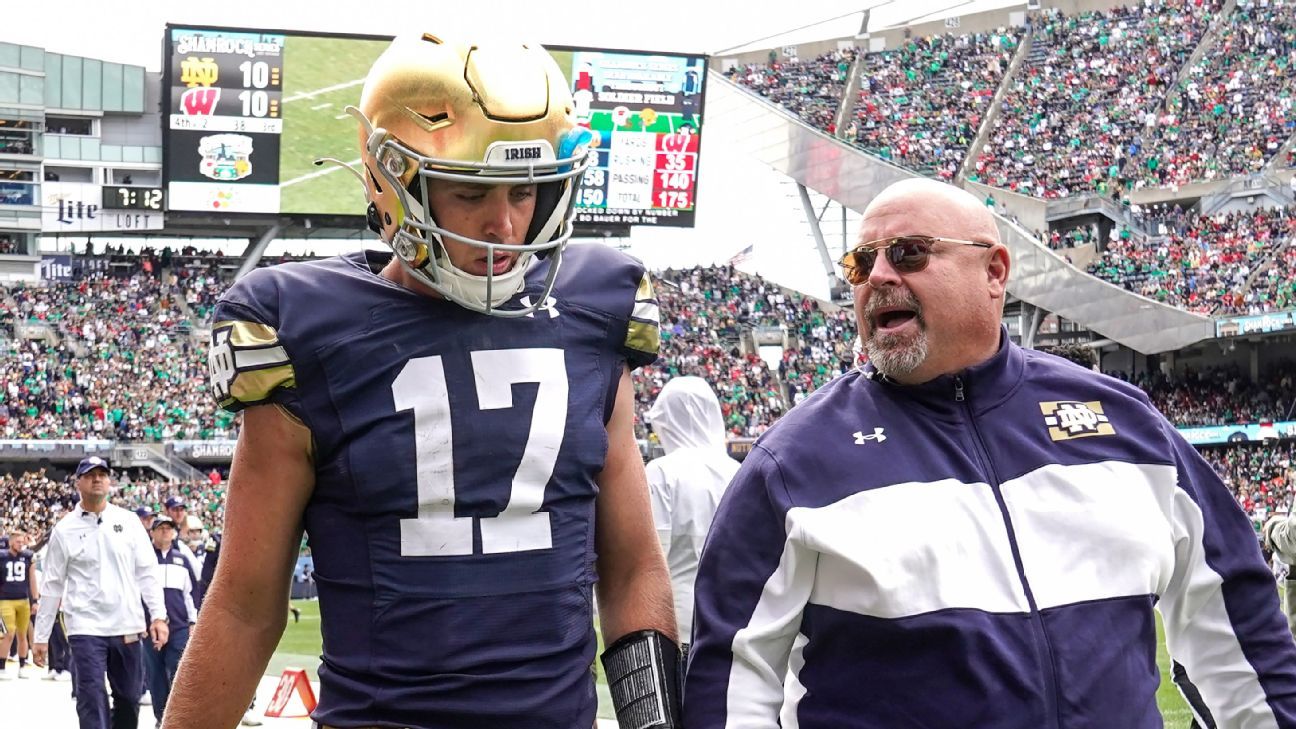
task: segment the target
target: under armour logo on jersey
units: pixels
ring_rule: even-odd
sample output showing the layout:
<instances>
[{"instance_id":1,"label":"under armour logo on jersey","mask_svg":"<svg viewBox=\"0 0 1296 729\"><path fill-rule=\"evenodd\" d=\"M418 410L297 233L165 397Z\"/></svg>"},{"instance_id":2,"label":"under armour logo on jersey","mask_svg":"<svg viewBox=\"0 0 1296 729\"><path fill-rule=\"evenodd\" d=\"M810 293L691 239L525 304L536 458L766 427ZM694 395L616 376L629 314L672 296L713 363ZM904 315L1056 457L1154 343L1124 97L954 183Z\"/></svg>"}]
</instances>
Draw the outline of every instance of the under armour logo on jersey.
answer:
<instances>
[{"instance_id":1,"label":"under armour logo on jersey","mask_svg":"<svg viewBox=\"0 0 1296 729\"><path fill-rule=\"evenodd\" d=\"M556 306L556 299L552 296L547 296L544 302L533 311L525 315L529 318L534 318L536 311L548 312L550 319L559 317L559 312ZM529 295L525 295L521 297L520 302L524 308L532 306L531 300Z\"/></svg>"},{"instance_id":2,"label":"under armour logo on jersey","mask_svg":"<svg viewBox=\"0 0 1296 729\"><path fill-rule=\"evenodd\" d=\"M862 431L858 431L853 434L855 444L859 445L863 445L868 441L875 441L879 443L883 442L887 439L884 433L884 428L879 427L875 427L872 435L865 435Z\"/></svg>"}]
</instances>

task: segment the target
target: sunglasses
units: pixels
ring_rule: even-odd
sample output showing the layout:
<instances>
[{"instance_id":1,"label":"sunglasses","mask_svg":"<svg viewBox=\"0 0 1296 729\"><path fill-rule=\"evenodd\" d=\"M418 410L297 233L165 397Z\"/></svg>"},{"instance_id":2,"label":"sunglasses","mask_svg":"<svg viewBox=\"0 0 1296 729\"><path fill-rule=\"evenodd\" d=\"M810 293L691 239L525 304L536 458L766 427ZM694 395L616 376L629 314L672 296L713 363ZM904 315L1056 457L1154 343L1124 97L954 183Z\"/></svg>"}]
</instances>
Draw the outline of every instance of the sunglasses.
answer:
<instances>
[{"instance_id":1,"label":"sunglasses","mask_svg":"<svg viewBox=\"0 0 1296 729\"><path fill-rule=\"evenodd\" d=\"M865 242L845 254L839 262L849 283L857 285L866 283L880 251L885 252L886 260L899 274L911 274L924 270L928 264L934 243L948 243L986 248L991 248L994 244L990 243L920 235L906 235Z\"/></svg>"}]
</instances>

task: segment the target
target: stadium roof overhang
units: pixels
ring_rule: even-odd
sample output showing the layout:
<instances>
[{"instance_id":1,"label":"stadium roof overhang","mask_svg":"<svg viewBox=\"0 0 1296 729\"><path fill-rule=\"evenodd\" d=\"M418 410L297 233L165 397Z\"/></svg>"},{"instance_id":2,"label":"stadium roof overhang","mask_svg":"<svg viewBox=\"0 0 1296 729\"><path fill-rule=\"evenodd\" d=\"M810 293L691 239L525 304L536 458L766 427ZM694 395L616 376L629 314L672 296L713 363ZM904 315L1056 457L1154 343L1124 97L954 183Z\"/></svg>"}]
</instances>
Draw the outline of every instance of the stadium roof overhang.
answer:
<instances>
[{"instance_id":1,"label":"stadium roof overhang","mask_svg":"<svg viewBox=\"0 0 1296 729\"><path fill-rule=\"evenodd\" d=\"M862 212L873 198L892 183L917 176L914 172L886 163L809 126L787 112L736 85L717 73L709 73L708 124L710 135L723 134L737 146L779 172L853 210ZM1026 302L1059 315L1134 350L1146 354L1177 350L1215 336L1212 319L1156 302L1079 271L1020 228L1000 216L998 221L1001 237L1014 259L1008 293Z\"/></svg>"},{"instance_id":2,"label":"stadium roof overhang","mask_svg":"<svg viewBox=\"0 0 1296 729\"><path fill-rule=\"evenodd\" d=\"M293 216L242 214L233 215L170 212L166 214L164 231L141 231L141 234L201 238L233 238L256 239L275 226L280 226L276 237L288 239L365 239L373 236L361 216Z\"/></svg>"}]
</instances>

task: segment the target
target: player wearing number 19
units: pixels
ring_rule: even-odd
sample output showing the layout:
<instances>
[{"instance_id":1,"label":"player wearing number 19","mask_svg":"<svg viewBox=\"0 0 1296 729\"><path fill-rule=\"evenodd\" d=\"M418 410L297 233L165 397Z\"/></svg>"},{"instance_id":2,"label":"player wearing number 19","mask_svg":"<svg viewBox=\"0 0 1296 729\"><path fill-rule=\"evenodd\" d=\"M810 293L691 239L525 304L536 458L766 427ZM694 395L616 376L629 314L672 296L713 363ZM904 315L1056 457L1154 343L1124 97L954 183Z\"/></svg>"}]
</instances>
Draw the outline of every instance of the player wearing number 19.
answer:
<instances>
[{"instance_id":1,"label":"player wearing number 19","mask_svg":"<svg viewBox=\"0 0 1296 729\"><path fill-rule=\"evenodd\" d=\"M653 528L642 463L633 437L630 369L654 360L658 343L657 305L643 265L603 245L570 245L573 194L588 163L589 132L575 125L567 83L539 45L461 44L426 34L398 38L373 65L354 115L359 121L369 223L396 255L359 254L256 270L229 289L216 308L210 357L213 389L224 407L245 412L229 490L221 561L171 696L164 725L172 729L226 729L236 723L284 626L283 606L303 524L313 551L323 633L320 703L312 717L323 727L588 727L594 724L592 587L598 581L606 666L618 705L641 698L635 726L676 726L679 657L668 575Z\"/></svg>"},{"instance_id":2,"label":"player wearing number 19","mask_svg":"<svg viewBox=\"0 0 1296 729\"><path fill-rule=\"evenodd\" d=\"M7 546L0 546L0 627L0 679L10 678L5 672L5 664L13 643L17 642L19 665L16 676L25 677L25 664L28 651L27 633L31 622L31 604L40 598L32 565L33 553L26 548L26 535L16 532L10 535Z\"/></svg>"}]
</instances>

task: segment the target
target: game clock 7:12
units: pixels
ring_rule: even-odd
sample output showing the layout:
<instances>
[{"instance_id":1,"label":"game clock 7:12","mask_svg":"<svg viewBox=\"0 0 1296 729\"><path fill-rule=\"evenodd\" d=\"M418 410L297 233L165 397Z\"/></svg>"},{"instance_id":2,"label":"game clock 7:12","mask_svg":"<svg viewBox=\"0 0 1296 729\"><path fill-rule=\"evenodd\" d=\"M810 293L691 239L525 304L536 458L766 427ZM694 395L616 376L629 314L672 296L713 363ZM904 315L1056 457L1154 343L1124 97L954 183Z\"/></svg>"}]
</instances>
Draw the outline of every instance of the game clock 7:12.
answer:
<instances>
[{"instance_id":1,"label":"game clock 7:12","mask_svg":"<svg viewBox=\"0 0 1296 729\"><path fill-rule=\"evenodd\" d=\"M102 209L131 209L157 211L163 211L163 189L155 187L103 186Z\"/></svg>"}]
</instances>

